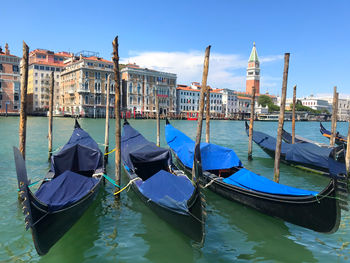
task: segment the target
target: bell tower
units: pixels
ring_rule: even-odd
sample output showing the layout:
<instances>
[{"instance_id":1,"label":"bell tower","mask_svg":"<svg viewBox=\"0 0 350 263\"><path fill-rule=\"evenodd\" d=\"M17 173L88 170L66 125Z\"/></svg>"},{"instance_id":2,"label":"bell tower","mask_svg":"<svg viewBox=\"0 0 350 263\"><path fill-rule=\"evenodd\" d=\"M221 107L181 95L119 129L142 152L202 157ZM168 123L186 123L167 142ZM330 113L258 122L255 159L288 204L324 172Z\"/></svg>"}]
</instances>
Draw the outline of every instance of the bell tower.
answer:
<instances>
[{"instance_id":1,"label":"bell tower","mask_svg":"<svg viewBox=\"0 0 350 263\"><path fill-rule=\"evenodd\" d=\"M255 45L254 41L252 50L249 58L247 70L246 81L246 93L251 94L252 94L252 88L255 87L256 94L260 94L260 64L258 58L258 56Z\"/></svg>"}]
</instances>

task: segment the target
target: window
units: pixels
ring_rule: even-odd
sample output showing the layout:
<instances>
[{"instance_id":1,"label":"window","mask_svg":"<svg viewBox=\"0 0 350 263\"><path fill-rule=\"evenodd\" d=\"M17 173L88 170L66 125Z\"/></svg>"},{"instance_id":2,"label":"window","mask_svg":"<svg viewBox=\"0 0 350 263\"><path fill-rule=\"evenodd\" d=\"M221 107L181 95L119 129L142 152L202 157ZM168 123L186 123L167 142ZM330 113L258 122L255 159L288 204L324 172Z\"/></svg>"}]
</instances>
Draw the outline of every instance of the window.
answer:
<instances>
[{"instance_id":1,"label":"window","mask_svg":"<svg viewBox=\"0 0 350 263\"><path fill-rule=\"evenodd\" d=\"M45 67L45 70L49 71L50 69L50 67Z\"/></svg>"},{"instance_id":2,"label":"window","mask_svg":"<svg viewBox=\"0 0 350 263\"><path fill-rule=\"evenodd\" d=\"M137 93L140 94L141 94L141 89L140 84L138 84L137 89Z\"/></svg>"},{"instance_id":3,"label":"window","mask_svg":"<svg viewBox=\"0 0 350 263\"><path fill-rule=\"evenodd\" d=\"M132 83L130 83L129 86L129 93L132 93Z\"/></svg>"},{"instance_id":4,"label":"window","mask_svg":"<svg viewBox=\"0 0 350 263\"><path fill-rule=\"evenodd\" d=\"M89 102L89 96L87 94L85 97L85 104L88 104Z\"/></svg>"},{"instance_id":5,"label":"window","mask_svg":"<svg viewBox=\"0 0 350 263\"><path fill-rule=\"evenodd\" d=\"M40 70L44 70L44 66L40 66L39 68Z\"/></svg>"},{"instance_id":6,"label":"window","mask_svg":"<svg viewBox=\"0 0 350 263\"><path fill-rule=\"evenodd\" d=\"M131 96L129 100L130 104L134 103L133 102L133 100Z\"/></svg>"},{"instance_id":7,"label":"window","mask_svg":"<svg viewBox=\"0 0 350 263\"><path fill-rule=\"evenodd\" d=\"M13 72L19 72L19 69L17 65L13 65Z\"/></svg>"},{"instance_id":8,"label":"window","mask_svg":"<svg viewBox=\"0 0 350 263\"><path fill-rule=\"evenodd\" d=\"M14 94L14 101L18 101L19 99L19 98L18 94Z\"/></svg>"},{"instance_id":9,"label":"window","mask_svg":"<svg viewBox=\"0 0 350 263\"><path fill-rule=\"evenodd\" d=\"M56 72L57 70L59 73L60 69L61 68L56 68Z\"/></svg>"},{"instance_id":10,"label":"window","mask_svg":"<svg viewBox=\"0 0 350 263\"><path fill-rule=\"evenodd\" d=\"M39 66L38 65L34 65L34 69L39 69ZM36 72L36 74L37 74L37 73Z\"/></svg>"},{"instance_id":11,"label":"window","mask_svg":"<svg viewBox=\"0 0 350 263\"><path fill-rule=\"evenodd\" d=\"M2 94L0 94L0 100L2 100ZM0 83L1 83L1 82L0 81ZM1 105L1 104L0 103L0 105Z\"/></svg>"},{"instance_id":12,"label":"window","mask_svg":"<svg viewBox=\"0 0 350 263\"><path fill-rule=\"evenodd\" d=\"M139 96L138 99L138 105L140 105L140 101L141 101Z\"/></svg>"},{"instance_id":13,"label":"window","mask_svg":"<svg viewBox=\"0 0 350 263\"><path fill-rule=\"evenodd\" d=\"M85 71L85 78L88 78L89 76L89 72L87 71Z\"/></svg>"}]
</instances>

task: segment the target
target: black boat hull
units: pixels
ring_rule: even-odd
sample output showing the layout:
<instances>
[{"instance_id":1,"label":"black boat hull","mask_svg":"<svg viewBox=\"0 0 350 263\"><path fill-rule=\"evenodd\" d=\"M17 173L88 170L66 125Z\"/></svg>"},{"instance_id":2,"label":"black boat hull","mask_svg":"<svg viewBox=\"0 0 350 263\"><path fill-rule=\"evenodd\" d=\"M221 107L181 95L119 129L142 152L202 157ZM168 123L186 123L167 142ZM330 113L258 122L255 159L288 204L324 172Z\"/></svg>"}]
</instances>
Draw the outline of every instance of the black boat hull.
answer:
<instances>
[{"instance_id":1,"label":"black boat hull","mask_svg":"<svg viewBox=\"0 0 350 263\"><path fill-rule=\"evenodd\" d=\"M50 213L45 205L41 204L30 191L29 200L30 198L30 206L32 214L33 225L31 228L32 236L35 247L39 255L43 255L47 253L53 245L55 245L60 238L76 223L89 207L94 200L95 200L101 185L102 179L101 179L92 190L83 198L69 207Z\"/></svg>"},{"instance_id":2,"label":"black boat hull","mask_svg":"<svg viewBox=\"0 0 350 263\"><path fill-rule=\"evenodd\" d=\"M320 193L318 197L312 196L301 197L274 195L248 190L225 183L217 176L206 171L202 176L203 184L209 184L208 188L212 191L220 195L229 200L234 201L255 209L258 211L268 215L282 219L286 221L318 232L327 233L334 233L338 228L340 223L341 213L339 205L336 196L336 181L332 179L327 187ZM179 166L190 173L190 168L184 166L179 158L174 154Z\"/></svg>"},{"instance_id":3,"label":"black boat hull","mask_svg":"<svg viewBox=\"0 0 350 263\"><path fill-rule=\"evenodd\" d=\"M141 193L137 185L137 182L134 181L131 186L134 191L144 204L148 207L156 214L161 218L174 227L192 239L197 242L203 242L204 238L204 225L202 201L201 195L197 188L195 190L193 194L188 203L188 207L189 213L185 214L178 213L165 207L161 206L149 199ZM137 178L137 175L128 170L124 168L129 179L130 180Z\"/></svg>"}]
</instances>

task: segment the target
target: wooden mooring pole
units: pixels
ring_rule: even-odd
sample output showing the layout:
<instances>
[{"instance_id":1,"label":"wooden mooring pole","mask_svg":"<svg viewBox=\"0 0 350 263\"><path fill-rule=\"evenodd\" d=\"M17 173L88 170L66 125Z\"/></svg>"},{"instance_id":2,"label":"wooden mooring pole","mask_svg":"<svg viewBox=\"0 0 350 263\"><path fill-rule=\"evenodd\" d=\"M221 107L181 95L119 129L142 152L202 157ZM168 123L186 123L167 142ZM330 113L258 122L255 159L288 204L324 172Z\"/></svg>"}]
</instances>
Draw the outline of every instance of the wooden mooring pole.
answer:
<instances>
[{"instance_id":1,"label":"wooden mooring pole","mask_svg":"<svg viewBox=\"0 0 350 263\"><path fill-rule=\"evenodd\" d=\"M27 95L28 73L28 66L29 48L25 42L23 40L23 55L21 69L21 103L20 114L19 135L19 149L24 159L25 159L26 130L27 112Z\"/></svg>"},{"instance_id":2,"label":"wooden mooring pole","mask_svg":"<svg viewBox=\"0 0 350 263\"><path fill-rule=\"evenodd\" d=\"M108 154L107 154L109 151L109 128L110 110L110 74L108 74L107 79L106 98L106 109L105 132L105 140L104 145L105 143L105 150L104 148L105 153L104 158L104 168L106 171L106 166L108 162Z\"/></svg>"},{"instance_id":3,"label":"wooden mooring pole","mask_svg":"<svg viewBox=\"0 0 350 263\"><path fill-rule=\"evenodd\" d=\"M115 158L115 172L116 184L120 186L121 176L121 130L120 107L120 79L119 64L118 41L118 36L114 38L113 45L113 59L114 67L115 89L115 141L116 145ZM119 195L115 195L116 198L119 198Z\"/></svg>"},{"instance_id":4,"label":"wooden mooring pole","mask_svg":"<svg viewBox=\"0 0 350 263\"><path fill-rule=\"evenodd\" d=\"M157 133L156 144L159 148L160 146L160 119L159 104L159 100L157 88L156 90L156 119L156 127Z\"/></svg>"},{"instance_id":5,"label":"wooden mooring pole","mask_svg":"<svg viewBox=\"0 0 350 263\"><path fill-rule=\"evenodd\" d=\"M336 134L337 120L338 102L338 97L337 88L338 87L334 86L333 100L332 111L332 116L331 133L330 142L330 146L334 146Z\"/></svg>"},{"instance_id":6,"label":"wooden mooring pole","mask_svg":"<svg viewBox=\"0 0 350 263\"><path fill-rule=\"evenodd\" d=\"M296 118L295 114L296 100L296 90L297 86L295 85L293 89L293 99L292 116L292 144L296 143L295 142L295 116Z\"/></svg>"},{"instance_id":7,"label":"wooden mooring pole","mask_svg":"<svg viewBox=\"0 0 350 263\"><path fill-rule=\"evenodd\" d=\"M199 111L197 125L197 129L195 146L196 146L200 143L201 139L202 127L204 108L204 96L206 89L207 85L207 81L209 66L209 62L210 50L211 46L210 45L206 48L205 55L204 64L202 82L200 95L199 104ZM193 165L192 172L192 179L194 182L195 178L195 165Z\"/></svg>"},{"instance_id":8,"label":"wooden mooring pole","mask_svg":"<svg viewBox=\"0 0 350 263\"><path fill-rule=\"evenodd\" d=\"M289 60L290 55L289 53L285 53L284 60L284 65L283 80L282 89L281 100L280 111L278 127L277 136L275 155L274 172L274 181L278 183L279 183L280 171L280 158L282 139L282 133L284 121L285 106L286 102L287 82L288 78Z\"/></svg>"},{"instance_id":9,"label":"wooden mooring pole","mask_svg":"<svg viewBox=\"0 0 350 263\"><path fill-rule=\"evenodd\" d=\"M51 161L52 151L52 133L53 115L53 107L54 89L54 71L51 72L50 84L50 88L49 103L49 116L48 139L48 159L49 163Z\"/></svg>"},{"instance_id":10,"label":"wooden mooring pole","mask_svg":"<svg viewBox=\"0 0 350 263\"><path fill-rule=\"evenodd\" d=\"M252 157L252 146L253 128L254 119L255 107L255 93L256 91L254 86L252 89L251 107L250 121L249 128L249 136L248 153L248 159L250 162L253 158Z\"/></svg>"},{"instance_id":11,"label":"wooden mooring pole","mask_svg":"<svg viewBox=\"0 0 350 263\"><path fill-rule=\"evenodd\" d=\"M348 122L349 123L348 128L347 140L346 155L345 161L346 167L346 171L348 179L349 181L350 175L350 116Z\"/></svg>"},{"instance_id":12,"label":"wooden mooring pole","mask_svg":"<svg viewBox=\"0 0 350 263\"><path fill-rule=\"evenodd\" d=\"M208 85L206 88L206 143L209 143L210 141L210 88Z\"/></svg>"}]
</instances>

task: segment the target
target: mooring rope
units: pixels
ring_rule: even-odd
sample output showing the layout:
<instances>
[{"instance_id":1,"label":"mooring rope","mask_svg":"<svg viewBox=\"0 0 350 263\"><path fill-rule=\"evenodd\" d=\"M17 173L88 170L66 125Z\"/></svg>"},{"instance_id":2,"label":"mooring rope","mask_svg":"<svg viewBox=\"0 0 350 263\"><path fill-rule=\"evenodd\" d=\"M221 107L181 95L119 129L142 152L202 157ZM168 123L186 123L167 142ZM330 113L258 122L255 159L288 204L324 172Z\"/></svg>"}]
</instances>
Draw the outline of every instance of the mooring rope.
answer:
<instances>
[{"instance_id":1,"label":"mooring rope","mask_svg":"<svg viewBox=\"0 0 350 263\"><path fill-rule=\"evenodd\" d=\"M115 148L109 152L105 153L104 154L104 155L108 155L114 152L115 150L116 152L116 148Z\"/></svg>"},{"instance_id":2,"label":"mooring rope","mask_svg":"<svg viewBox=\"0 0 350 263\"><path fill-rule=\"evenodd\" d=\"M207 188L209 186L215 181L221 178L219 177L213 179L202 188Z\"/></svg>"},{"instance_id":3,"label":"mooring rope","mask_svg":"<svg viewBox=\"0 0 350 263\"><path fill-rule=\"evenodd\" d=\"M129 181L129 183L124 187L120 190L114 193L114 195L117 195L129 187L133 182L137 180L141 180L142 179L138 177L136 178L135 178Z\"/></svg>"},{"instance_id":4,"label":"mooring rope","mask_svg":"<svg viewBox=\"0 0 350 263\"><path fill-rule=\"evenodd\" d=\"M44 179L41 179L28 185L28 187L34 186L35 185L44 180L46 178L42 178ZM20 191L20 189L17 189L17 191Z\"/></svg>"},{"instance_id":5,"label":"mooring rope","mask_svg":"<svg viewBox=\"0 0 350 263\"><path fill-rule=\"evenodd\" d=\"M105 179L106 179L116 187L121 188L121 186L120 186L113 181L113 179L112 179L105 174L102 174Z\"/></svg>"}]
</instances>

